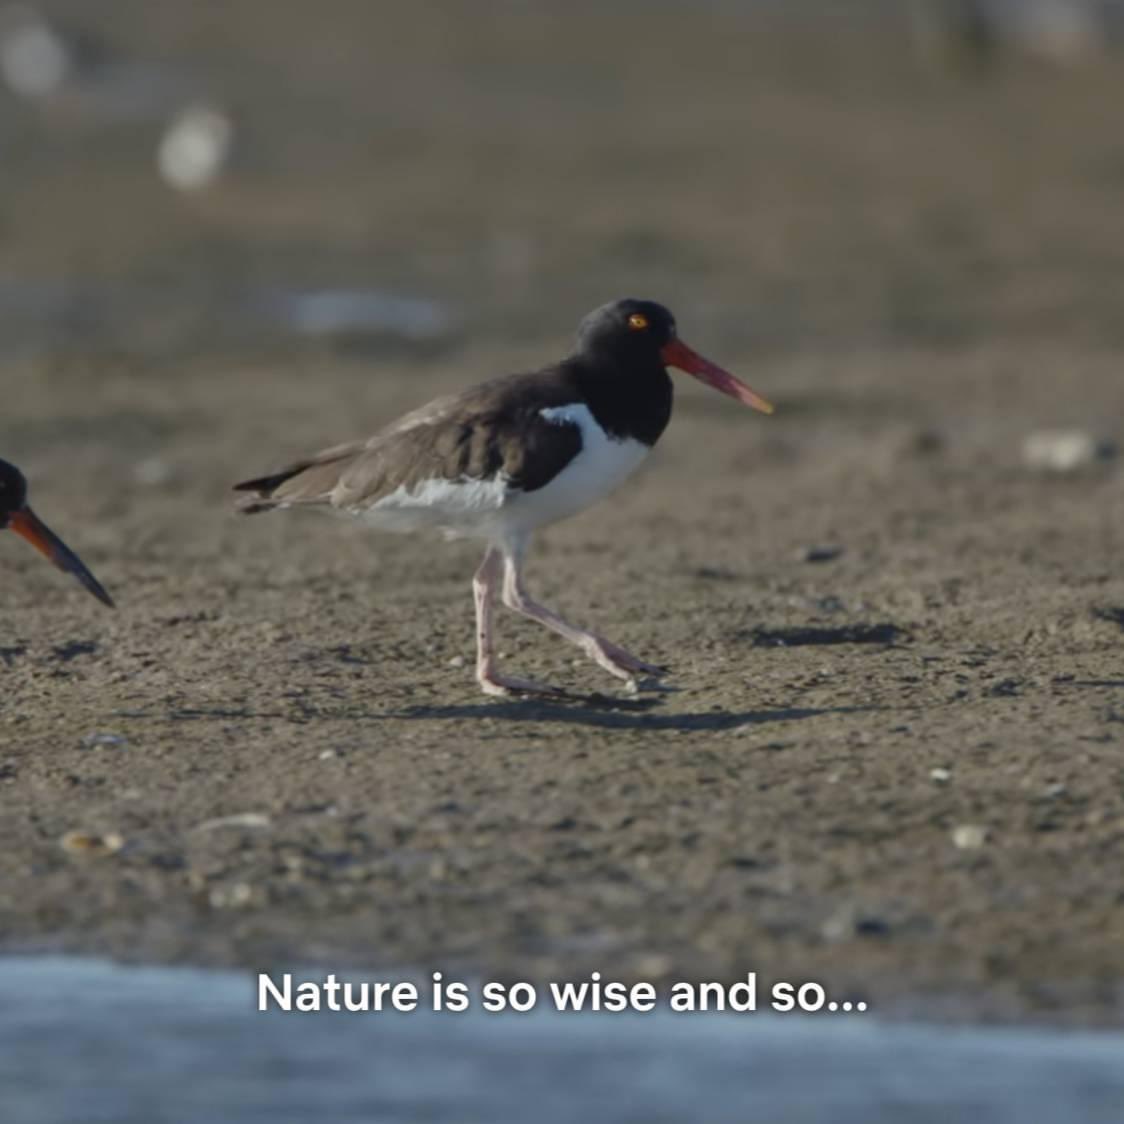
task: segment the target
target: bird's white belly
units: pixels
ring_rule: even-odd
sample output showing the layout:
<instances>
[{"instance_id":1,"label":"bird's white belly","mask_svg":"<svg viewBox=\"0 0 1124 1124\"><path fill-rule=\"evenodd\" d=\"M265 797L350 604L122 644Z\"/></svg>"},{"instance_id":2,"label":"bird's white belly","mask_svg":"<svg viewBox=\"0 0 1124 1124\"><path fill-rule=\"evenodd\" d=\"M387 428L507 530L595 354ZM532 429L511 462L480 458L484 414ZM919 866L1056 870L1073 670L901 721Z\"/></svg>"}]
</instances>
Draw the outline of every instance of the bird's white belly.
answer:
<instances>
[{"instance_id":1,"label":"bird's white belly","mask_svg":"<svg viewBox=\"0 0 1124 1124\"><path fill-rule=\"evenodd\" d=\"M487 480L433 478L408 488L403 486L365 510L352 512L366 523L384 530L403 531L437 527L451 535L502 541L578 513L610 493L636 469L650 451L650 447L633 439L618 440L605 434L584 404L542 410L543 417L556 424L576 425L581 432L582 447L578 454L544 486L529 492L514 487L502 473Z\"/></svg>"},{"instance_id":2,"label":"bird's white belly","mask_svg":"<svg viewBox=\"0 0 1124 1124\"><path fill-rule=\"evenodd\" d=\"M402 486L370 507L352 512L364 522L381 530L402 531L436 528L457 536L490 537L496 520L500 517L511 493L506 481L500 475L487 480L460 479L448 480L435 478L410 487Z\"/></svg>"},{"instance_id":3,"label":"bird's white belly","mask_svg":"<svg viewBox=\"0 0 1124 1124\"><path fill-rule=\"evenodd\" d=\"M619 439L608 436L596 423L587 406L581 405L542 410L543 417L561 424L577 425L582 435L582 449L549 483L534 491L513 493L508 506L509 515L518 528L528 530L568 517L594 504L616 489L644 461L651 447L631 438Z\"/></svg>"}]
</instances>

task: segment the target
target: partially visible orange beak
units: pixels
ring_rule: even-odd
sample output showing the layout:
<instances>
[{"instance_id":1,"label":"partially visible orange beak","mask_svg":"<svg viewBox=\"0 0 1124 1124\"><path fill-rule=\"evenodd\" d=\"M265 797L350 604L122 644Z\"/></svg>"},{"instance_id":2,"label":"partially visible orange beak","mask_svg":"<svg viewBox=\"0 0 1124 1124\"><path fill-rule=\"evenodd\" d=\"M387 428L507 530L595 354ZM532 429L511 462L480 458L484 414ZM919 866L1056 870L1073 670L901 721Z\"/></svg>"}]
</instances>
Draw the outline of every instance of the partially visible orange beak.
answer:
<instances>
[{"instance_id":1,"label":"partially visible orange beak","mask_svg":"<svg viewBox=\"0 0 1124 1124\"><path fill-rule=\"evenodd\" d=\"M29 507L25 507L10 515L8 526L43 554L59 569L74 575L81 584L102 603L112 608L114 603L108 594L75 553L42 522Z\"/></svg>"},{"instance_id":2,"label":"partially visible orange beak","mask_svg":"<svg viewBox=\"0 0 1124 1124\"><path fill-rule=\"evenodd\" d=\"M698 354L680 340L674 338L660 350L664 365L675 367L688 373L717 390L765 414L772 414L775 408L766 400L731 374Z\"/></svg>"}]
</instances>

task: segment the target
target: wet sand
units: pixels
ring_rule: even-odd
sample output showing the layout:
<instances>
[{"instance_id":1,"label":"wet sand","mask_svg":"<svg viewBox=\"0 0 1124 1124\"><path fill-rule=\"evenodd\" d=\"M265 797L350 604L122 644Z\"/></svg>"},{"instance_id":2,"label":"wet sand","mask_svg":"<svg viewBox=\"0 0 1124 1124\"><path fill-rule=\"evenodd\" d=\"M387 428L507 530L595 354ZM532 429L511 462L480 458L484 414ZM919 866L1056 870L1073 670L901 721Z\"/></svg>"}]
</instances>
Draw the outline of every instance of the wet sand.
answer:
<instances>
[{"instance_id":1,"label":"wet sand","mask_svg":"<svg viewBox=\"0 0 1124 1124\"><path fill-rule=\"evenodd\" d=\"M1065 426L1121 440L1123 71L1108 62L1065 73L1017 66L987 84L919 72L890 32L870 43L856 21L795 31L737 7L619 6L592 40L560 15L495 3L475 22L438 3L395 13L348 2L261 23L262 4L243 2L212 25L200 14L108 5L106 49L163 66L231 106L242 138L229 174L205 194L178 196L152 170L158 120L105 118L83 93L45 107L4 102L0 129L18 154L0 186L4 285L37 299L8 309L8 346L0 345L0 454L25 466L39 512L79 551L121 604L111 615L12 538L0 542L0 928L5 946L259 968L293 962L541 979L581 977L814 979L887 1015L1121 1023L1124 655L1124 478L1118 457L1062 475L1031 470L1021 452L1028 433ZM471 681L471 545L386 535L299 513L246 521L231 513L228 485L297 454L368 432L437 393L559 356L584 311L623 292L666 300L687 339L777 402L765 419L681 379L675 417L650 464L609 503L540 536L528 579L547 602L673 671L668 694L577 703L484 700ZM310 338L258 314L266 296L324 288L385 291L435 302L448 323L424 340L383 328ZM614 682L534 625L504 616L499 623L510 670L613 696ZM67 831L121 835L124 848L103 858L62 849ZM619 57L640 11L649 34Z\"/></svg>"},{"instance_id":2,"label":"wet sand","mask_svg":"<svg viewBox=\"0 0 1124 1124\"><path fill-rule=\"evenodd\" d=\"M253 980L243 973L119 965L68 957L0 959L0 989L6 1000L0 1022L0 1070L8 1118L23 1124L56 1124L60 1120L106 1119L125 1124L148 1124L155 1111L170 1124L216 1119L248 1124L271 1120L292 1124L313 1120L358 1124L371 1120L454 1120L470 1124L516 1124L527 1119L529 1104L545 1124L568 1124L577 1116L612 1124L645 1119L740 1124L748 1115L819 1124L827 1105L838 1124L880 1121L920 1124L955 1114L985 1124L1019 1124L1029 1117L1044 1124L1116 1124L1124 1082L1119 1066L1120 1034L995 1027L940 1027L839 1018L736 1014L561 1014L538 1007L528 1014L446 1013L258 1013ZM816 1058L817 1081L807 1081L807 1058Z\"/></svg>"}]
</instances>

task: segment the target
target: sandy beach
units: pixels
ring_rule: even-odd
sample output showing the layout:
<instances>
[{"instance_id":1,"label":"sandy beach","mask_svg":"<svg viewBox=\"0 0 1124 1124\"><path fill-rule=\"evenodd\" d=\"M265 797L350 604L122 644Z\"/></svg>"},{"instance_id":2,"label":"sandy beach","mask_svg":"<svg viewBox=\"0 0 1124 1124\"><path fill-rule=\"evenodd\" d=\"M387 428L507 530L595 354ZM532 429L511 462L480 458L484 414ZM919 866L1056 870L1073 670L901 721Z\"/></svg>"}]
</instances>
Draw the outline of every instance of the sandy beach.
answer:
<instances>
[{"instance_id":1,"label":"sandy beach","mask_svg":"<svg viewBox=\"0 0 1124 1124\"><path fill-rule=\"evenodd\" d=\"M204 965L441 969L502 979L572 979L596 969L624 979L813 979L888 1016L1121 1025L1124 916L1124 469L1112 450L1124 426L1124 147L1119 126L1124 70L1110 59L1063 71L1019 63L977 82L920 68L898 28L839 15L808 21L739 5L477 5L323 3L301 13L241 0L214 11L120 2L100 7L101 62L65 97L0 103L0 323L0 455L24 466L38 512L79 551L120 604L111 614L9 535L0 544L0 930L5 951L55 950ZM669 692L629 698L558 639L507 613L498 626L510 670L603 696L579 702L485 700L472 681L472 544L381 534L302 512L244 520L233 513L230 485L303 453L366 434L439 393L560 358L585 311L621 294L659 298L676 312L683 337L777 403L764 419L681 378L672 425L645 469L606 504L540 535L528 579L546 601L672 671ZM211 187L189 194L162 183L152 156L168 117L186 98L226 106L237 133L230 165ZM1042 467L1028 437L1075 430L1099 448L1077 467ZM53 4L61 25L82 23L83 4Z\"/></svg>"}]
</instances>

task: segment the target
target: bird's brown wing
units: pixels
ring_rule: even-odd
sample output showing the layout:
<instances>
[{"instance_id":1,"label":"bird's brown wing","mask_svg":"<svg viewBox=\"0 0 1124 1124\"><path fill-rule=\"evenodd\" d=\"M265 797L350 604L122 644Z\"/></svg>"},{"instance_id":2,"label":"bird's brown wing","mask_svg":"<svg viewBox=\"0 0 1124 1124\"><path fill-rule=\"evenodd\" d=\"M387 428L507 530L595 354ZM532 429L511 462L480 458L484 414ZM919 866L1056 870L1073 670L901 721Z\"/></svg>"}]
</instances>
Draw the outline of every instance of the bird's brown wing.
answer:
<instances>
[{"instance_id":1,"label":"bird's brown wing","mask_svg":"<svg viewBox=\"0 0 1124 1124\"><path fill-rule=\"evenodd\" d=\"M240 509L247 514L292 505L327 505L346 510L364 510L404 486L408 489L429 480L488 480L501 473L512 489L532 491L549 482L581 450L581 435L578 426L545 419L540 413L545 406L570 404L574 394L555 380L545 387L538 375L522 375L486 383L460 394L438 399L404 417L367 440L329 448L277 472L236 485L235 490L254 493L240 501Z\"/></svg>"}]
</instances>

